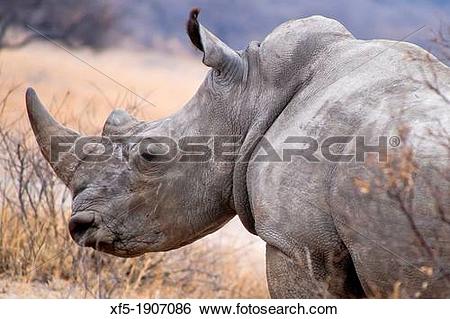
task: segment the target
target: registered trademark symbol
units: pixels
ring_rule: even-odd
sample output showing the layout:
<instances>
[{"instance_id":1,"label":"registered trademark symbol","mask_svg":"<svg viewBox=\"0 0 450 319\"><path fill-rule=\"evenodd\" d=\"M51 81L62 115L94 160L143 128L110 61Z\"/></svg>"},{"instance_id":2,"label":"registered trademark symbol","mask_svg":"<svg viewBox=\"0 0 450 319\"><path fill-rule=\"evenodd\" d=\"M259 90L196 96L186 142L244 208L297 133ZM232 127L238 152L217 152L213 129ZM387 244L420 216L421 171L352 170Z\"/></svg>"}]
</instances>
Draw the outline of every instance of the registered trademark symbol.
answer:
<instances>
[{"instance_id":1,"label":"registered trademark symbol","mask_svg":"<svg viewBox=\"0 0 450 319\"><path fill-rule=\"evenodd\" d=\"M391 136L389 139L389 145L392 147L398 147L400 145L401 141L399 137L397 136Z\"/></svg>"}]
</instances>

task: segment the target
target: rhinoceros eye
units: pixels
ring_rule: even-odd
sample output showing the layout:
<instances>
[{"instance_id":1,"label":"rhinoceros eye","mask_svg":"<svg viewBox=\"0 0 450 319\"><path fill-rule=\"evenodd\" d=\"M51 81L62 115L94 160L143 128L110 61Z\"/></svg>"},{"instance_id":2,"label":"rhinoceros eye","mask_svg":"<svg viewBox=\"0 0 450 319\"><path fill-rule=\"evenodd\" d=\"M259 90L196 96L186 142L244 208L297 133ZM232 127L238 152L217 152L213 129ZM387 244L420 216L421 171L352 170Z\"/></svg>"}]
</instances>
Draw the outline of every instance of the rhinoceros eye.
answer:
<instances>
[{"instance_id":1,"label":"rhinoceros eye","mask_svg":"<svg viewBox=\"0 0 450 319\"><path fill-rule=\"evenodd\" d=\"M148 162L157 163L166 162L170 160L173 156L171 151L170 146L165 143L161 143L157 141L151 141L146 144L142 144L139 148L137 154L141 162Z\"/></svg>"},{"instance_id":2,"label":"rhinoceros eye","mask_svg":"<svg viewBox=\"0 0 450 319\"><path fill-rule=\"evenodd\" d=\"M146 161L159 162L166 162L167 160L167 156L168 158L171 154L170 150L167 145L163 144L150 144L148 147L141 151L140 155L142 159Z\"/></svg>"},{"instance_id":3,"label":"rhinoceros eye","mask_svg":"<svg viewBox=\"0 0 450 319\"><path fill-rule=\"evenodd\" d=\"M143 144L143 147L140 148L140 155L143 159L147 161L151 161L166 154L167 154L168 150L167 145L156 142L147 142L147 144Z\"/></svg>"},{"instance_id":4,"label":"rhinoceros eye","mask_svg":"<svg viewBox=\"0 0 450 319\"><path fill-rule=\"evenodd\" d=\"M154 154L152 154L148 152L144 152L139 155L145 160L148 161L152 161L153 157L154 159Z\"/></svg>"},{"instance_id":5,"label":"rhinoceros eye","mask_svg":"<svg viewBox=\"0 0 450 319\"><path fill-rule=\"evenodd\" d=\"M160 137L156 138L152 137L153 138L147 138L141 142L132 149L130 157L130 161L131 167L135 166L138 171L145 171L149 169L152 170L161 165L159 164L170 162L176 155L177 150L177 146L176 142L171 139L167 137Z\"/></svg>"}]
</instances>

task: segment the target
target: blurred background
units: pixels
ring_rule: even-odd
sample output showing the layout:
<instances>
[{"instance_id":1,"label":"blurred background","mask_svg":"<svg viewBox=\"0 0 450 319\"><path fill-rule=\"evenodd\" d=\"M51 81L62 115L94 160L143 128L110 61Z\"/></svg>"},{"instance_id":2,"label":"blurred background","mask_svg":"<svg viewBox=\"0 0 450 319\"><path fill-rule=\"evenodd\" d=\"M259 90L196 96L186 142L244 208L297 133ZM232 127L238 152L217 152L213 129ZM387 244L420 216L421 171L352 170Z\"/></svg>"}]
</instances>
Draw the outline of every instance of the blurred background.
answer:
<instances>
[{"instance_id":1,"label":"blurred background","mask_svg":"<svg viewBox=\"0 0 450 319\"><path fill-rule=\"evenodd\" d=\"M208 297L243 297L260 298L267 297L264 264L264 245L259 239L248 234L238 220L234 220L218 232L187 247L168 253L149 254L135 259L122 259L79 248L71 241L67 229L67 219L70 214L70 195L53 174L37 150L25 115L24 94L26 87L33 86L58 120L87 134L98 134L109 112L116 107L122 107L142 119L151 120L174 113L194 94L208 70L201 62L200 56L190 43L185 33L185 23L191 7L201 7L200 21L233 48L244 49L250 40L261 40L275 27L284 21L319 14L339 20L359 39L381 38L410 41L430 50L446 64L450 60L450 0L320 0L316 1L296 0L271 1L267 0L128 0L0 0L0 297L106 297Z\"/></svg>"}]
</instances>

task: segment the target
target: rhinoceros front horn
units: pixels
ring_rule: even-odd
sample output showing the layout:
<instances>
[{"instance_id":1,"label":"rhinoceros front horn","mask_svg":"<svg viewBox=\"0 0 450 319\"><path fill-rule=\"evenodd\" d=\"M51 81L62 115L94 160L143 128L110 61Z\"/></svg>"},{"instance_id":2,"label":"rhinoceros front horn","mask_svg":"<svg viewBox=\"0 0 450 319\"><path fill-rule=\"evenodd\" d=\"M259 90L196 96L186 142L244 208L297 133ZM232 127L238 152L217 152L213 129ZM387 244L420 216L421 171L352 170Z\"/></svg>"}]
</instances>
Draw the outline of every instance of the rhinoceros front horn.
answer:
<instances>
[{"instance_id":1,"label":"rhinoceros front horn","mask_svg":"<svg viewBox=\"0 0 450 319\"><path fill-rule=\"evenodd\" d=\"M66 147L75 141L81 134L63 126L54 119L40 101L36 93L32 88L28 88L26 94L26 103L28 116L38 144L43 155L49 163L59 178L68 186L69 186L74 172L79 162L74 154L67 150L63 151L60 146L63 145Z\"/></svg>"}]
</instances>

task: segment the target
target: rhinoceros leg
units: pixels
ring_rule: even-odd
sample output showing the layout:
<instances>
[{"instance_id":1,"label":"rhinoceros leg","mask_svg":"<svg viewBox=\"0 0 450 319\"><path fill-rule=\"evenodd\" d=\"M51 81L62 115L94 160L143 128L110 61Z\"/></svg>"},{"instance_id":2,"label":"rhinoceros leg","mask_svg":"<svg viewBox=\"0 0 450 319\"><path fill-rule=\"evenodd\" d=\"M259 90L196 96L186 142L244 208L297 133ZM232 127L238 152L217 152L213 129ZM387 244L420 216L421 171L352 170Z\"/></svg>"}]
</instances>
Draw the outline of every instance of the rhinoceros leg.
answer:
<instances>
[{"instance_id":1,"label":"rhinoceros leg","mask_svg":"<svg viewBox=\"0 0 450 319\"><path fill-rule=\"evenodd\" d=\"M266 271L269 291L272 298L358 298L365 297L352 265L348 263L347 267L342 267L338 275L334 269L335 278L325 275L326 276L317 276L317 268L323 268L323 265L317 265L311 258L307 249L303 249L303 253L297 255L295 259L288 256L274 246L267 244L266 249ZM297 261L298 257L301 261ZM347 262L351 262L348 258Z\"/></svg>"},{"instance_id":2,"label":"rhinoceros leg","mask_svg":"<svg viewBox=\"0 0 450 319\"><path fill-rule=\"evenodd\" d=\"M259 237L267 243L267 274L271 296L278 297L312 298L317 297L365 297L355 270L349 251L339 236L324 196L323 185L321 175L325 171L320 164L308 166L300 162L285 163L278 165L268 162L255 162L250 165L248 176L248 183L252 212L255 222L255 228Z\"/></svg>"},{"instance_id":3,"label":"rhinoceros leg","mask_svg":"<svg viewBox=\"0 0 450 319\"><path fill-rule=\"evenodd\" d=\"M297 264L282 252L276 248L267 244L266 249L266 270L269 292L272 298L322 298L327 296L326 289L309 274L307 270Z\"/></svg>"}]
</instances>

